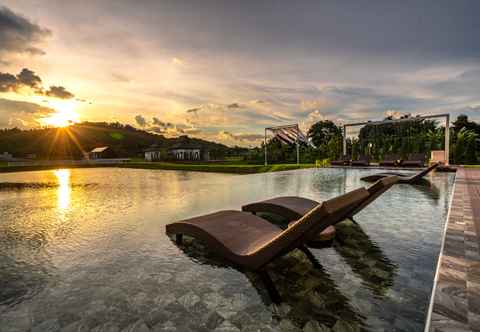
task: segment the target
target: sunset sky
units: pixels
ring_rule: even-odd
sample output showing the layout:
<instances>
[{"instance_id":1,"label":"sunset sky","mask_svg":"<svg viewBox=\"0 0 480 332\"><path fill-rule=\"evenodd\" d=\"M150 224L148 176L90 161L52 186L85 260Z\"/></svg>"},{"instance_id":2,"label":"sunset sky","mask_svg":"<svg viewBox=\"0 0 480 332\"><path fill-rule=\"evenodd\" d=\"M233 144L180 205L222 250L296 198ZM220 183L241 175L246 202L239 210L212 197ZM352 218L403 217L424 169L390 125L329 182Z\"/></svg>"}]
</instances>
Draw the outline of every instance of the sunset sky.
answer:
<instances>
[{"instance_id":1,"label":"sunset sky","mask_svg":"<svg viewBox=\"0 0 480 332\"><path fill-rule=\"evenodd\" d=\"M265 127L299 122L304 130L315 121L326 119L342 122L381 119L391 113L431 114L436 113L466 114L474 120L480 121L480 2L459 0L405 1L207 1L96 1L4 0L0 6L0 127L36 127L40 125L61 125L70 121L117 121L167 135L187 134L232 145L257 145Z\"/></svg>"}]
</instances>

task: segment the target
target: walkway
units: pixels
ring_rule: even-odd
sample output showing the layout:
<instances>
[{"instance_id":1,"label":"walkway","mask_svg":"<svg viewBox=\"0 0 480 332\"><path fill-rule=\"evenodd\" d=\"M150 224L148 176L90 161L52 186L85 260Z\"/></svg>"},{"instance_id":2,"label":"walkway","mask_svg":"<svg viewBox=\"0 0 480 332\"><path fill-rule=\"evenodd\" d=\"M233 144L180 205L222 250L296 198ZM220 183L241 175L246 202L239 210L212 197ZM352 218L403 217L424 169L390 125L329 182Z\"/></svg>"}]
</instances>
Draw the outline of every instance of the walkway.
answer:
<instances>
[{"instance_id":1,"label":"walkway","mask_svg":"<svg viewBox=\"0 0 480 332\"><path fill-rule=\"evenodd\" d=\"M480 239L480 169L466 169L459 167L456 176L453 198L448 221L440 265L437 275L437 280L432 309L429 331L480 331L480 255L479 251Z\"/></svg>"}]
</instances>

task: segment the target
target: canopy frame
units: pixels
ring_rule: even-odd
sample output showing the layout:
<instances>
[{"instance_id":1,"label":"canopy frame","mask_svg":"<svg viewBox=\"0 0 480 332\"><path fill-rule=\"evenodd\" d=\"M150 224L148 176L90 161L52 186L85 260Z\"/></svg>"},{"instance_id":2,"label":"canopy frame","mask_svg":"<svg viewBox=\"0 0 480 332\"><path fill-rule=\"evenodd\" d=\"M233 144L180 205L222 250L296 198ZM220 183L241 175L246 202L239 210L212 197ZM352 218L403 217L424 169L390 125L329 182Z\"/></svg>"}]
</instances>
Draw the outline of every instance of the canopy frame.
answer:
<instances>
[{"instance_id":1,"label":"canopy frame","mask_svg":"<svg viewBox=\"0 0 480 332\"><path fill-rule=\"evenodd\" d=\"M299 137L300 129L298 124L290 124L292 125L287 125L271 127L266 127L265 129L264 144L264 165L266 166L268 165L267 154L267 132L270 131L275 132L276 130L285 129L294 129L296 130L295 135L296 153L297 161L297 165L301 164L300 163L299 141Z\"/></svg>"},{"instance_id":2,"label":"canopy frame","mask_svg":"<svg viewBox=\"0 0 480 332\"><path fill-rule=\"evenodd\" d=\"M422 119L439 118L445 118L445 147L444 154L446 165L449 165L449 140L450 114L446 113L442 114L436 114L421 116L417 116L408 118L387 120L377 121L370 121L351 123L343 125L343 155L346 155L347 151L347 127L359 126L364 125L375 125L375 126L388 123L393 123L404 122Z\"/></svg>"}]
</instances>

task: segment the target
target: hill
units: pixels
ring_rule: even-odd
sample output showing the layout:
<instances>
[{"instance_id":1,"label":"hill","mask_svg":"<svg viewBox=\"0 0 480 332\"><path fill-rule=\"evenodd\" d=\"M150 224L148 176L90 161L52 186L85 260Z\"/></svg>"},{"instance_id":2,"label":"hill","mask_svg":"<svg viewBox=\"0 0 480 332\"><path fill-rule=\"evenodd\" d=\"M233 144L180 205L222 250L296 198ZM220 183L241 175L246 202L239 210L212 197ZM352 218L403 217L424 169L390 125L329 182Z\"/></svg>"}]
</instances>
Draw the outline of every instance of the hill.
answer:
<instances>
[{"instance_id":1,"label":"hill","mask_svg":"<svg viewBox=\"0 0 480 332\"><path fill-rule=\"evenodd\" d=\"M17 128L0 130L0 152L8 152L20 158L33 154L39 159L81 159L84 151L91 151L94 147L105 146L110 146L118 157L141 157L144 149L154 144L166 149L180 142L198 145L209 150L212 159L222 158L236 150L235 148L230 148L224 145L186 136L171 138L137 129L131 126L118 123L103 123L84 122L64 128L48 128L25 130L21 130Z\"/></svg>"}]
</instances>

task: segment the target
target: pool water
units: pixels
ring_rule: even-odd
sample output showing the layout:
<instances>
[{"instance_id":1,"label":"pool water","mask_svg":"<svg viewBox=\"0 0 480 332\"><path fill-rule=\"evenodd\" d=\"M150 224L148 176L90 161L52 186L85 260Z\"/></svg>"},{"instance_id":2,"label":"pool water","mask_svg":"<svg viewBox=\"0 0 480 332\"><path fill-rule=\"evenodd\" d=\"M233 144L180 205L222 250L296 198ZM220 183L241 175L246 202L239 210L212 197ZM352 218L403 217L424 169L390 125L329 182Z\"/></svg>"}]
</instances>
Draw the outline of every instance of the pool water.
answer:
<instances>
[{"instance_id":1,"label":"pool water","mask_svg":"<svg viewBox=\"0 0 480 332\"><path fill-rule=\"evenodd\" d=\"M323 268L317 270L299 250L270 263L268 269L284 301L279 305L272 304L260 279L255 273L237 271L225 264L199 242L188 238L181 248L165 234L165 225L174 221L223 209L237 209L249 202L281 195L296 195L322 201L367 184L359 179L376 170L312 169L250 175L238 175L169 171L108 168L96 168L0 174L0 331L122 331L330 331L385 330L418 331L424 328L454 176L448 173L435 173L426 177L428 181L421 186L398 184L355 217L358 225L345 221L337 227L338 240L332 248L311 249Z\"/></svg>"}]
</instances>

